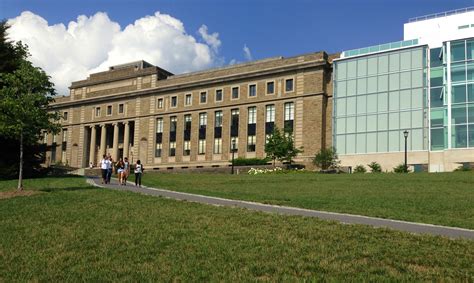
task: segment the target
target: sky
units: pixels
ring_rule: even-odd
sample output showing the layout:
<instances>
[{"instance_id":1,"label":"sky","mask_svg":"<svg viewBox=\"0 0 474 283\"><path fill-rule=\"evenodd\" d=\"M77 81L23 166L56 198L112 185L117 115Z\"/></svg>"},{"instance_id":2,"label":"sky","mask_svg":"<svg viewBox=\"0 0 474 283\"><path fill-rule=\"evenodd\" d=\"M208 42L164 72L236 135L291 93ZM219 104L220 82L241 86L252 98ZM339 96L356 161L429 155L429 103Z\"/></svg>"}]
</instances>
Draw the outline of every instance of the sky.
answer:
<instances>
[{"instance_id":1,"label":"sky","mask_svg":"<svg viewBox=\"0 0 474 283\"><path fill-rule=\"evenodd\" d=\"M0 0L0 19L7 19L10 25L10 39L20 40L29 46L32 62L50 74L59 94L68 95L68 87L72 81L84 79L91 73L105 70L112 65L143 59L177 74L278 56L288 57L322 50L332 53L394 41L403 40L403 24L413 17L473 6L474 0L295 0L289 1L271 0L220 0L60 0Z\"/></svg>"}]
</instances>

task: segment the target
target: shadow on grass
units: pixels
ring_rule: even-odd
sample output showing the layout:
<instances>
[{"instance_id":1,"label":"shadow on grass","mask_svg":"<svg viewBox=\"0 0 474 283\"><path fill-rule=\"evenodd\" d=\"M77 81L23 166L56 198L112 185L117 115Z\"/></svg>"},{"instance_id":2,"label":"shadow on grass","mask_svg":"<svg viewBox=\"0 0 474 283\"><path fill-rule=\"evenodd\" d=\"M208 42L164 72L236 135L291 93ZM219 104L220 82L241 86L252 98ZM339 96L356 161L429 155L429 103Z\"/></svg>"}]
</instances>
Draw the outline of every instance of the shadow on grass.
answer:
<instances>
[{"instance_id":1,"label":"shadow on grass","mask_svg":"<svg viewBox=\"0 0 474 283\"><path fill-rule=\"evenodd\" d=\"M48 188L40 189L37 191L46 192L51 192L68 191L72 191L89 190L97 190L98 188L91 186L88 187L86 186L82 187L66 187L60 188L62 187L56 188Z\"/></svg>"}]
</instances>

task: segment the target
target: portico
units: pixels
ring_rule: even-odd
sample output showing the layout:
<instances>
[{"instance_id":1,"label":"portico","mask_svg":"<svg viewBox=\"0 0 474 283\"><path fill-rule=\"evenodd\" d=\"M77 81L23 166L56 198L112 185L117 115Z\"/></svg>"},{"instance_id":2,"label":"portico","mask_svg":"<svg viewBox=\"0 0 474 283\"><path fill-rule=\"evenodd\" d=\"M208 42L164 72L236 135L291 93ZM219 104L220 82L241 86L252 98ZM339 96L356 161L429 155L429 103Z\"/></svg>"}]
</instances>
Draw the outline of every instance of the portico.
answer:
<instances>
[{"instance_id":1,"label":"portico","mask_svg":"<svg viewBox=\"0 0 474 283\"><path fill-rule=\"evenodd\" d=\"M128 157L130 161L134 157L129 156L131 147L133 147L133 133L133 121L116 121L118 122L95 124L90 125L86 128L89 134L85 143L89 144L88 165L91 161L93 165L96 166L104 154L110 154L114 161L120 158Z\"/></svg>"}]
</instances>

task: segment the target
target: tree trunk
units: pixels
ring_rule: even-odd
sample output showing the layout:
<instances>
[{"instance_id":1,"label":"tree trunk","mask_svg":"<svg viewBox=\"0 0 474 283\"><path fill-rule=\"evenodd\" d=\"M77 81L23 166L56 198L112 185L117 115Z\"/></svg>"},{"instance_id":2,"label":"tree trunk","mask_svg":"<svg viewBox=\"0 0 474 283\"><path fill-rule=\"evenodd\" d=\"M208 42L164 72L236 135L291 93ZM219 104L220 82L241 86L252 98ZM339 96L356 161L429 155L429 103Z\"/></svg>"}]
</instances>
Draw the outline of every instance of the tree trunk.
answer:
<instances>
[{"instance_id":1,"label":"tree trunk","mask_svg":"<svg viewBox=\"0 0 474 283\"><path fill-rule=\"evenodd\" d=\"M275 162L276 158L273 158L273 168L275 168Z\"/></svg>"},{"instance_id":2,"label":"tree trunk","mask_svg":"<svg viewBox=\"0 0 474 283\"><path fill-rule=\"evenodd\" d=\"M21 131L20 138L20 157L19 170L18 185L17 189L18 191L22 191L23 189L23 152L23 131Z\"/></svg>"}]
</instances>

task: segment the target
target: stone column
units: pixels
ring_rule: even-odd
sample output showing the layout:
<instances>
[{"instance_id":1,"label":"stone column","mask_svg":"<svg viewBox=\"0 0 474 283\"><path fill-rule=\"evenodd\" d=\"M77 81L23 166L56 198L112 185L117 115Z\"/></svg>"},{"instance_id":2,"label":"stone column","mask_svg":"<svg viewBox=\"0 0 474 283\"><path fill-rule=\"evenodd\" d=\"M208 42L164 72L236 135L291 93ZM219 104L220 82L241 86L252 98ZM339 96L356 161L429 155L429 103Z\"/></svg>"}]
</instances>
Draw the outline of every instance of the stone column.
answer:
<instances>
[{"instance_id":1,"label":"stone column","mask_svg":"<svg viewBox=\"0 0 474 283\"><path fill-rule=\"evenodd\" d=\"M95 150L96 144L96 130L95 126L91 126L91 134L90 147L90 151L89 160L95 167L96 163L95 158L96 158L96 154Z\"/></svg>"},{"instance_id":2,"label":"stone column","mask_svg":"<svg viewBox=\"0 0 474 283\"><path fill-rule=\"evenodd\" d=\"M129 158L129 152L130 134L130 125L128 121L127 120L124 124L124 135L123 152L123 156Z\"/></svg>"},{"instance_id":3,"label":"stone column","mask_svg":"<svg viewBox=\"0 0 474 283\"><path fill-rule=\"evenodd\" d=\"M101 135L100 148L100 152L101 158L105 153L106 155L106 125L104 124L102 124L100 125L101 129Z\"/></svg>"},{"instance_id":4,"label":"stone column","mask_svg":"<svg viewBox=\"0 0 474 283\"><path fill-rule=\"evenodd\" d=\"M113 144L113 148L112 157L114 161L117 161L118 159L118 142L119 128L118 123L113 123L114 127Z\"/></svg>"}]
</instances>

